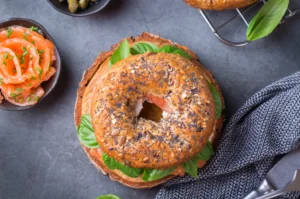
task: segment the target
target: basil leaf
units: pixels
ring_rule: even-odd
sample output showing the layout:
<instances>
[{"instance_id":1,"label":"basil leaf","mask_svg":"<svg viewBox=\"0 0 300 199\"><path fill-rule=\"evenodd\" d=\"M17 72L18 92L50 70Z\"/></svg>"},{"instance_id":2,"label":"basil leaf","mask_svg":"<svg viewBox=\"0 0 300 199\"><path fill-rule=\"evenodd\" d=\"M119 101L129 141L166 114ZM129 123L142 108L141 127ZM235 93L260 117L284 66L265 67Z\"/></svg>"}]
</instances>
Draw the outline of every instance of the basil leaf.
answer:
<instances>
[{"instance_id":1,"label":"basil leaf","mask_svg":"<svg viewBox=\"0 0 300 199\"><path fill-rule=\"evenodd\" d=\"M173 46L168 45L164 46L160 48L160 52L163 52L173 54L177 54L186 58L190 60L191 58L191 57L188 53L181 49L174 46Z\"/></svg>"},{"instance_id":2,"label":"basil leaf","mask_svg":"<svg viewBox=\"0 0 300 199\"><path fill-rule=\"evenodd\" d=\"M160 49L160 52L171 53L176 50L179 49L174 46L166 45L164 47L163 45Z\"/></svg>"},{"instance_id":3,"label":"basil leaf","mask_svg":"<svg viewBox=\"0 0 300 199\"><path fill-rule=\"evenodd\" d=\"M118 162L113 158L111 158L105 153L103 153L102 156L102 158L105 164L109 169L113 170L118 169L123 173L128 176L131 177L135 178L140 176L141 175L143 171L142 169L134 168L124 165Z\"/></svg>"},{"instance_id":4,"label":"basil leaf","mask_svg":"<svg viewBox=\"0 0 300 199\"><path fill-rule=\"evenodd\" d=\"M191 160L187 162L182 164L182 166L186 172L187 173L193 177L195 178L199 177L197 176L198 166L198 161L201 160L208 161L214 153L213 149L212 144L208 141L202 150Z\"/></svg>"},{"instance_id":5,"label":"basil leaf","mask_svg":"<svg viewBox=\"0 0 300 199\"><path fill-rule=\"evenodd\" d=\"M212 94L213 99L215 104L216 118L217 119L219 119L221 117L222 113L222 101L218 92L215 86L212 84L208 82L210 90Z\"/></svg>"},{"instance_id":6,"label":"basil leaf","mask_svg":"<svg viewBox=\"0 0 300 199\"><path fill-rule=\"evenodd\" d=\"M130 52L132 55L141 54L148 52L155 52L155 53L159 52L159 48L155 45L149 42L142 42L134 44L132 48L131 47Z\"/></svg>"},{"instance_id":7,"label":"basil leaf","mask_svg":"<svg viewBox=\"0 0 300 199\"><path fill-rule=\"evenodd\" d=\"M111 66L118 62L119 61L128 57L129 57L130 53L130 49L129 44L127 40L124 40L116 50L113 54L110 59L109 65Z\"/></svg>"},{"instance_id":8,"label":"basil leaf","mask_svg":"<svg viewBox=\"0 0 300 199\"><path fill-rule=\"evenodd\" d=\"M109 194L105 195L99 196L98 197L94 199L121 199L121 198L115 195Z\"/></svg>"},{"instance_id":9,"label":"basil leaf","mask_svg":"<svg viewBox=\"0 0 300 199\"><path fill-rule=\"evenodd\" d=\"M172 168L164 170L152 169L144 169L144 173L142 177L143 180L148 181L152 181L157 180L169 175L170 174L177 168L175 167Z\"/></svg>"},{"instance_id":10,"label":"basil leaf","mask_svg":"<svg viewBox=\"0 0 300 199\"><path fill-rule=\"evenodd\" d=\"M80 141L83 145L89 148L99 148L99 145L96 139L96 136L95 136L91 121L91 116L88 114L84 114L86 115L82 115L80 124L79 125L77 129L77 134Z\"/></svg>"},{"instance_id":11,"label":"basil leaf","mask_svg":"<svg viewBox=\"0 0 300 199\"><path fill-rule=\"evenodd\" d=\"M191 160L187 162L182 164L183 169L184 167L185 172L189 174L191 176L195 178L199 177L197 176L198 166L198 160L197 156Z\"/></svg>"},{"instance_id":12,"label":"basil leaf","mask_svg":"<svg viewBox=\"0 0 300 199\"><path fill-rule=\"evenodd\" d=\"M142 174L143 170L144 169L133 168L126 165L124 165L120 163L118 165L119 170L126 175L130 177L131 177L135 178L140 176Z\"/></svg>"},{"instance_id":13,"label":"basil leaf","mask_svg":"<svg viewBox=\"0 0 300 199\"><path fill-rule=\"evenodd\" d=\"M196 156L198 160L201 160L208 161L214 153L214 151L211 143L208 141L204 147L197 156Z\"/></svg>"},{"instance_id":14,"label":"basil leaf","mask_svg":"<svg viewBox=\"0 0 300 199\"><path fill-rule=\"evenodd\" d=\"M118 168L118 163L115 159L111 158L105 153L103 153L102 156L102 158L105 164L109 169L114 170Z\"/></svg>"},{"instance_id":15,"label":"basil leaf","mask_svg":"<svg viewBox=\"0 0 300 199\"><path fill-rule=\"evenodd\" d=\"M259 39L268 35L278 26L286 12L289 4L289 0L269 0L260 10L251 21L248 27L247 32L247 38L250 42L251 41Z\"/></svg>"}]
</instances>

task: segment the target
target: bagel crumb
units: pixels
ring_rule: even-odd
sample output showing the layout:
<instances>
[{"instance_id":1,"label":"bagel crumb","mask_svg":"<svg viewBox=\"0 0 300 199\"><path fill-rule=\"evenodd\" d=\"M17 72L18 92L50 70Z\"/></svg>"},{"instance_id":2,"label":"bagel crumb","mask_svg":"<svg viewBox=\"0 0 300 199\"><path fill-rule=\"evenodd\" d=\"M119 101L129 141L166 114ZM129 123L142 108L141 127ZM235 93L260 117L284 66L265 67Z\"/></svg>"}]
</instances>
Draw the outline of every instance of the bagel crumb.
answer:
<instances>
[{"instance_id":1,"label":"bagel crumb","mask_svg":"<svg viewBox=\"0 0 300 199\"><path fill-rule=\"evenodd\" d=\"M143 162L147 163L147 161L148 163L150 158L149 157L145 157L143 160Z\"/></svg>"},{"instance_id":2,"label":"bagel crumb","mask_svg":"<svg viewBox=\"0 0 300 199\"><path fill-rule=\"evenodd\" d=\"M120 136L119 140L118 145L120 145L120 146L124 144L126 140L126 137L122 135L123 136Z\"/></svg>"},{"instance_id":3,"label":"bagel crumb","mask_svg":"<svg viewBox=\"0 0 300 199\"><path fill-rule=\"evenodd\" d=\"M112 130L111 136L115 136L119 135L120 131L116 130L114 130L113 132Z\"/></svg>"}]
</instances>

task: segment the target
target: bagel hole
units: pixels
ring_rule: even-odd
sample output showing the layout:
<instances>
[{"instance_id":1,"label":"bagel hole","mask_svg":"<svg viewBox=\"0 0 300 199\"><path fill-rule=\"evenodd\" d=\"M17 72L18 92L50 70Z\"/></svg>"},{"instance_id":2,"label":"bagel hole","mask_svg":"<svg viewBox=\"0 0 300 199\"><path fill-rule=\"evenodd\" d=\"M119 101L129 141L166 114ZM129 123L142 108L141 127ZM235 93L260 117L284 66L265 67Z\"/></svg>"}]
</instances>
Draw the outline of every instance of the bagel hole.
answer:
<instances>
[{"instance_id":1,"label":"bagel hole","mask_svg":"<svg viewBox=\"0 0 300 199\"><path fill-rule=\"evenodd\" d=\"M151 103L146 100L142 103L143 107L140 112L137 118L142 118L156 122L160 122L161 118L163 117L162 112L163 114L163 110L159 107L153 103Z\"/></svg>"}]
</instances>

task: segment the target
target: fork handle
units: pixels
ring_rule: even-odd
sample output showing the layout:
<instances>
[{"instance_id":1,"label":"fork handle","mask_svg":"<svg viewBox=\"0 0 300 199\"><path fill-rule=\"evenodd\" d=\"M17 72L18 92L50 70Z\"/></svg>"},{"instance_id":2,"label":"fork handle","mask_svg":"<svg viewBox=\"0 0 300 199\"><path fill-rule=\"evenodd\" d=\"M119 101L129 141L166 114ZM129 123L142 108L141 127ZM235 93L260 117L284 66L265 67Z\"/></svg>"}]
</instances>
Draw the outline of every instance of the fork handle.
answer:
<instances>
[{"instance_id":1,"label":"fork handle","mask_svg":"<svg viewBox=\"0 0 300 199\"><path fill-rule=\"evenodd\" d=\"M262 181L262 182L256 190L251 191L248 195L243 198L244 199L255 199L260 197L266 194L267 193L275 192L274 191L274 189L272 185L265 179L265 180Z\"/></svg>"}]
</instances>

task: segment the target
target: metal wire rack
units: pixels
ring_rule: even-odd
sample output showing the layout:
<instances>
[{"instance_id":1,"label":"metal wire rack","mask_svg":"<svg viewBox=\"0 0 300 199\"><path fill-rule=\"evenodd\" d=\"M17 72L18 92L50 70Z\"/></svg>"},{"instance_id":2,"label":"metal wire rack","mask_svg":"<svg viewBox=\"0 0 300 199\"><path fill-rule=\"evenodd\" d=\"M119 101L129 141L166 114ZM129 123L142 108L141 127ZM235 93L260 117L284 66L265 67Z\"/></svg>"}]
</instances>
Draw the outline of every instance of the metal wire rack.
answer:
<instances>
[{"instance_id":1,"label":"metal wire rack","mask_svg":"<svg viewBox=\"0 0 300 199\"><path fill-rule=\"evenodd\" d=\"M248 26L251 19L248 21L247 17L245 15L253 10L261 7L267 1L263 0L261 0L256 3L250 6L245 9L235 9L236 12L233 17L221 24L217 26L214 25L211 19L212 18L208 16L208 11L206 11L199 9L199 11L202 16L216 37L222 42L227 45L232 46L239 47L247 45L247 44L251 42L246 40L238 41L232 41L228 39L225 39L225 38L219 31L224 27L230 23L237 18L240 18L245 25L245 31ZM293 9L289 7L285 16L281 22L281 24L285 23L288 20L294 16L300 14L300 8L294 9Z\"/></svg>"}]
</instances>

